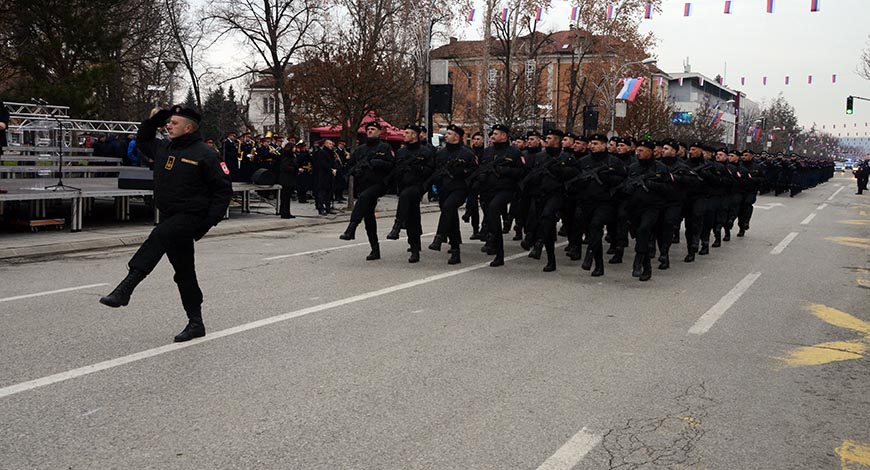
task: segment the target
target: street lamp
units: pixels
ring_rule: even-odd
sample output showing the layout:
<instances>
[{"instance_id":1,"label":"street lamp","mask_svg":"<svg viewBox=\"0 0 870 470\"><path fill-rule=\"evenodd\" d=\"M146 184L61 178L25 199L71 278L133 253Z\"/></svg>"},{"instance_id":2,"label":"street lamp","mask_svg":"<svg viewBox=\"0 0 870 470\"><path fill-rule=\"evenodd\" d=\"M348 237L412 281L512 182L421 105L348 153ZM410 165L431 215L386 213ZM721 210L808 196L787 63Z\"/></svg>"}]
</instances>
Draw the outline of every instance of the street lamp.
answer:
<instances>
[{"instance_id":1,"label":"street lamp","mask_svg":"<svg viewBox=\"0 0 870 470\"><path fill-rule=\"evenodd\" d=\"M644 65L653 64L657 62L657 58L649 57L640 61L636 61L624 63L616 72L614 78L619 76L621 71L627 66L636 65ZM614 137L616 135L615 128L615 115L616 95L614 94L611 100L611 107L610 111L611 123L610 130L608 133L608 138Z\"/></svg>"},{"instance_id":2,"label":"street lamp","mask_svg":"<svg viewBox=\"0 0 870 470\"><path fill-rule=\"evenodd\" d=\"M175 60L168 59L163 61L163 63L166 67L169 72L169 106L172 106L174 103L174 71L180 63Z\"/></svg>"}]
</instances>

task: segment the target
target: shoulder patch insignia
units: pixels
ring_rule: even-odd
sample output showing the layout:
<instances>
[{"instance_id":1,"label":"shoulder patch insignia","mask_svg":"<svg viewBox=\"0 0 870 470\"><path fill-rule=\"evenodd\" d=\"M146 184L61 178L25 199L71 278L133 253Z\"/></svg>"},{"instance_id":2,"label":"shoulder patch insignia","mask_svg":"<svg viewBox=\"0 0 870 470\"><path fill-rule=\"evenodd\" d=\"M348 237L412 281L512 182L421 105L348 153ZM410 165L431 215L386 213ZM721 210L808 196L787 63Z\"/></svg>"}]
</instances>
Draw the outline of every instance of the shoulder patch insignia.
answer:
<instances>
[{"instance_id":1,"label":"shoulder patch insignia","mask_svg":"<svg viewBox=\"0 0 870 470\"><path fill-rule=\"evenodd\" d=\"M224 173L224 174L229 175L230 173L230 172L225 162L221 161L220 164L221 168Z\"/></svg>"},{"instance_id":2,"label":"shoulder patch insignia","mask_svg":"<svg viewBox=\"0 0 870 470\"><path fill-rule=\"evenodd\" d=\"M168 156L164 167L166 170L170 170L173 168L175 160L175 156Z\"/></svg>"},{"instance_id":3,"label":"shoulder patch insignia","mask_svg":"<svg viewBox=\"0 0 870 470\"><path fill-rule=\"evenodd\" d=\"M197 166L199 165L199 162L194 160L192 160L185 158L181 158L181 162Z\"/></svg>"}]
</instances>

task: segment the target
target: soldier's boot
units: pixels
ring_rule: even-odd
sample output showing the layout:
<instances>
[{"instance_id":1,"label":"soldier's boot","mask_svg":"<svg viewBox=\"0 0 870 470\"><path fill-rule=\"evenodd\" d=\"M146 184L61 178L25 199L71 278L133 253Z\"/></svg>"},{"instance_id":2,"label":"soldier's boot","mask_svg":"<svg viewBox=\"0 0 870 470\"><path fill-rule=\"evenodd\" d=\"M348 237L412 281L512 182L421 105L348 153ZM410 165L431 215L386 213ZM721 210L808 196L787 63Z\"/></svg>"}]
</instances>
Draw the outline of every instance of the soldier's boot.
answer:
<instances>
[{"instance_id":1,"label":"soldier's boot","mask_svg":"<svg viewBox=\"0 0 870 470\"><path fill-rule=\"evenodd\" d=\"M557 233L557 235L563 237L567 237L568 235L567 226L563 224L559 229Z\"/></svg>"},{"instance_id":2,"label":"soldier's boot","mask_svg":"<svg viewBox=\"0 0 870 470\"><path fill-rule=\"evenodd\" d=\"M746 232L746 230L744 227L740 227L740 228L736 236L739 237L744 237Z\"/></svg>"},{"instance_id":3,"label":"soldier's boot","mask_svg":"<svg viewBox=\"0 0 870 470\"><path fill-rule=\"evenodd\" d=\"M695 256L697 249L697 248L690 246L689 249L688 253L684 259L684 262L688 263L696 261L695 260Z\"/></svg>"},{"instance_id":4,"label":"soldier's boot","mask_svg":"<svg viewBox=\"0 0 870 470\"><path fill-rule=\"evenodd\" d=\"M581 265L582 270L591 270L594 259L593 251L590 246L587 250L584 258Z\"/></svg>"},{"instance_id":5,"label":"soldier's boot","mask_svg":"<svg viewBox=\"0 0 870 470\"><path fill-rule=\"evenodd\" d=\"M714 241L712 245L710 245L714 248L720 247L722 239L721 234L717 229L715 232L714 230Z\"/></svg>"},{"instance_id":6,"label":"soldier's boot","mask_svg":"<svg viewBox=\"0 0 870 470\"><path fill-rule=\"evenodd\" d=\"M114 308L128 305L132 293L137 285L146 277L145 273L134 269L130 269L127 275L111 293L99 299L101 304Z\"/></svg>"},{"instance_id":7,"label":"soldier's boot","mask_svg":"<svg viewBox=\"0 0 870 470\"><path fill-rule=\"evenodd\" d=\"M675 230L672 237L671 244L679 244L680 242L680 232L679 230Z\"/></svg>"},{"instance_id":8,"label":"soldier's boot","mask_svg":"<svg viewBox=\"0 0 870 470\"><path fill-rule=\"evenodd\" d=\"M400 232L402 228L403 224L400 220L397 219L394 224L391 230L386 236L387 239L392 240L399 240Z\"/></svg>"},{"instance_id":9,"label":"soldier's boot","mask_svg":"<svg viewBox=\"0 0 870 470\"><path fill-rule=\"evenodd\" d=\"M725 228L724 231L724 236L722 239L722 240L727 242L731 240L731 232L729 228Z\"/></svg>"},{"instance_id":10,"label":"soldier's boot","mask_svg":"<svg viewBox=\"0 0 870 470\"><path fill-rule=\"evenodd\" d=\"M367 261L379 260L380 258L380 252L379 245L377 244L372 244L372 249L370 253L366 258Z\"/></svg>"},{"instance_id":11,"label":"soldier's boot","mask_svg":"<svg viewBox=\"0 0 870 470\"><path fill-rule=\"evenodd\" d=\"M616 248L614 244L612 242L609 246L608 250L605 253L611 255L615 253Z\"/></svg>"},{"instance_id":12,"label":"soldier's boot","mask_svg":"<svg viewBox=\"0 0 870 470\"><path fill-rule=\"evenodd\" d=\"M520 245L524 250L529 250L533 247L534 243L528 233L526 235L521 242Z\"/></svg>"},{"instance_id":13,"label":"soldier's boot","mask_svg":"<svg viewBox=\"0 0 870 470\"><path fill-rule=\"evenodd\" d=\"M580 260L582 257L582 245L575 245L572 250L568 253L568 256L570 260L575 261Z\"/></svg>"},{"instance_id":14,"label":"soldier's boot","mask_svg":"<svg viewBox=\"0 0 870 470\"><path fill-rule=\"evenodd\" d=\"M516 226L515 227L515 234L513 238L511 239L514 241L519 241L523 240L523 231L520 227Z\"/></svg>"},{"instance_id":15,"label":"soldier's boot","mask_svg":"<svg viewBox=\"0 0 870 470\"><path fill-rule=\"evenodd\" d=\"M194 312L192 313L188 313L188 323L182 331L174 337L174 342L185 342L200 337L204 337L206 333L204 325L201 316L201 312Z\"/></svg>"},{"instance_id":16,"label":"soldier's boot","mask_svg":"<svg viewBox=\"0 0 870 470\"><path fill-rule=\"evenodd\" d=\"M503 221L502 232L504 234L510 233L511 229L512 221L509 219Z\"/></svg>"},{"instance_id":17,"label":"soldier's boot","mask_svg":"<svg viewBox=\"0 0 870 470\"><path fill-rule=\"evenodd\" d=\"M665 270L669 269L670 265L669 256L669 252L663 250L661 255L659 259L660 260L660 264L657 268L661 270Z\"/></svg>"},{"instance_id":18,"label":"soldier's boot","mask_svg":"<svg viewBox=\"0 0 870 470\"><path fill-rule=\"evenodd\" d=\"M543 272L551 272L556 270L556 261L555 250L548 246L546 252L547 256L547 263L543 269Z\"/></svg>"},{"instance_id":19,"label":"soldier's boot","mask_svg":"<svg viewBox=\"0 0 870 470\"><path fill-rule=\"evenodd\" d=\"M632 273L632 277L640 277L642 272L642 268L643 254L636 253L633 262Z\"/></svg>"},{"instance_id":20,"label":"soldier's boot","mask_svg":"<svg viewBox=\"0 0 870 470\"><path fill-rule=\"evenodd\" d=\"M540 260L544 246L543 242L539 240L535 244L529 253L528 257L533 259Z\"/></svg>"},{"instance_id":21,"label":"soldier's boot","mask_svg":"<svg viewBox=\"0 0 870 470\"><path fill-rule=\"evenodd\" d=\"M647 281L651 279L652 268L651 267L651 260L649 254L643 256L642 263L642 270L638 280L642 281Z\"/></svg>"},{"instance_id":22,"label":"soldier's boot","mask_svg":"<svg viewBox=\"0 0 870 470\"><path fill-rule=\"evenodd\" d=\"M466 210L461 217L462 221L466 223L469 223L471 217L471 213L467 210Z\"/></svg>"},{"instance_id":23,"label":"soldier's boot","mask_svg":"<svg viewBox=\"0 0 870 470\"><path fill-rule=\"evenodd\" d=\"M599 277L604 275L604 269L603 248L600 247L594 255L594 261L595 267L591 274L592 277Z\"/></svg>"},{"instance_id":24,"label":"soldier's boot","mask_svg":"<svg viewBox=\"0 0 870 470\"><path fill-rule=\"evenodd\" d=\"M504 265L504 255L503 251L501 252L497 252L495 258L490 264L491 267L499 267Z\"/></svg>"},{"instance_id":25,"label":"soldier's boot","mask_svg":"<svg viewBox=\"0 0 870 470\"><path fill-rule=\"evenodd\" d=\"M460 251L460 247L458 245L451 248L451 256L448 262L449 265L453 265L461 263Z\"/></svg>"},{"instance_id":26,"label":"soldier's boot","mask_svg":"<svg viewBox=\"0 0 870 470\"><path fill-rule=\"evenodd\" d=\"M411 254L408 260L409 263L418 263L420 260L420 251L419 247L416 247L411 249Z\"/></svg>"},{"instance_id":27,"label":"soldier's boot","mask_svg":"<svg viewBox=\"0 0 870 470\"><path fill-rule=\"evenodd\" d=\"M709 253L709 245L707 242L703 242L700 249L698 252L698 255L708 255Z\"/></svg>"},{"instance_id":28,"label":"soldier's boot","mask_svg":"<svg viewBox=\"0 0 870 470\"><path fill-rule=\"evenodd\" d=\"M614 248L614 251L613 255L608 262L610 264L620 264L623 262L624 252L624 248L620 246Z\"/></svg>"},{"instance_id":29,"label":"soldier's boot","mask_svg":"<svg viewBox=\"0 0 870 470\"><path fill-rule=\"evenodd\" d=\"M431 250L437 251L441 251L441 246L444 241L444 237L439 234L435 234L432 243L427 247Z\"/></svg>"},{"instance_id":30,"label":"soldier's boot","mask_svg":"<svg viewBox=\"0 0 870 470\"><path fill-rule=\"evenodd\" d=\"M481 239L481 235L478 227L473 227L473 231L472 235L468 238L471 240L479 240Z\"/></svg>"},{"instance_id":31,"label":"soldier's boot","mask_svg":"<svg viewBox=\"0 0 870 470\"><path fill-rule=\"evenodd\" d=\"M342 240L355 240L355 234L356 230L359 225L359 222L355 222L351 221L343 234L341 234L339 238Z\"/></svg>"}]
</instances>

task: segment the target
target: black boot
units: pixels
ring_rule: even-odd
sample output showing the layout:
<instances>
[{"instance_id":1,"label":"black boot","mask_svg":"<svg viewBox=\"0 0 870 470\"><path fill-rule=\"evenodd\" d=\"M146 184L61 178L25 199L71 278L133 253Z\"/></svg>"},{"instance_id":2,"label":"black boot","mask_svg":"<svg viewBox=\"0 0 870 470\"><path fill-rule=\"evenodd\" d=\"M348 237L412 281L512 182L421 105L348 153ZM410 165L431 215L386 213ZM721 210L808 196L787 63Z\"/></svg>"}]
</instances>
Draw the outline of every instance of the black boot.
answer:
<instances>
[{"instance_id":1,"label":"black boot","mask_svg":"<svg viewBox=\"0 0 870 470\"><path fill-rule=\"evenodd\" d=\"M595 252L594 261L595 267L591 274L592 277L599 277L604 275L604 270L603 249L600 247L596 254Z\"/></svg>"},{"instance_id":2,"label":"black boot","mask_svg":"<svg viewBox=\"0 0 870 470\"><path fill-rule=\"evenodd\" d=\"M370 253L366 258L367 261L379 260L380 258L380 254L379 245L373 245Z\"/></svg>"},{"instance_id":3,"label":"black boot","mask_svg":"<svg viewBox=\"0 0 870 470\"><path fill-rule=\"evenodd\" d=\"M392 240L399 240L400 232L402 228L402 222L397 219L390 232L386 236L387 239Z\"/></svg>"},{"instance_id":4,"label":"black boot","mask_svg":"<svg viewBox=\"0 0 870 470\"><path fill-rule=\"evenodd\" d=\"M174 337L174 342L185 342L195 338L204 337L206 333L204 325L201 316L189 316L189 323L179 334Z\"/></svg>"},{"instance_id":5,"label":"black boot","mask_svg":"<svg viewBox=\"0 0 870 470\"><path fill-rule=\"evenodd\" d=\"M615 246L612 244L611 244L606 252L606 254L613 255L611 254L615 254L615 250L616 250Z\"/></svg>"},{"instance_id":6,"label":"black boot","mask_svg":"<svg viewBox=\"0 0 870 470\"><path fill-rule=\"evenodd\" d=\"M636 253L633 262L632 273L632 277L639 278L642 272L642 264L644 255L640 253Z\"/></svg>"},{"instance_id":7,"label":"black boot","mask_svg":"<svg viewBox=\"0 0 870 470\"><path fill-rule=\"evenodd\" d=\"M624 252L624 248L620 247L615 247L613 257L607 262L610 264L620 264L623 262Z\"/></svg>"},{"instance_id":8,"label":"black boot","mask_svg":"<svg viewBox=\"0 0 870 470\"><path fill-rule=\"evenodd\" d=\"M504 258L503 254L497 254L495 258L490 264L491 267L499 267L504 265Z\"/></svg>"},{"instance_id":9,"label":"black boot","mask_svg":"<svg viewBox=\"0 0 870 470\"><path fill-rule=\"evenodd\" d=\"M449 265L453 265L461 263L460 250L460 246L456 246L451 248L451 256L448 262Z\"/></svg>"},{"instance_id":10,"label":"black boot","mask_svg":"<svg viewBox=\"0 0 870 470\"><path fill-rule=\"evenodd\" d=\"M684 262L688 263L693 262L695 261L695 257L696 249L692 247L690 247L689 251L685 258L684 257Z\"/></svg>"},{"instance_id":11,"label":"black boot","mask_svg":"<svg viewBox=\"0 0 870 470\"><path fill-rule=\"evenodd\" d=\"M115 308L128 305L132 293L137 285L146 277L145 273L134 269L130 269L127 275L115 289L108 295L100 298L99 302L107 306Z\"/></svg>"},{"instance_id":12,"label":"black boot","mask_svg":"<svg viewBox=\"0 0 870 470\"><path fill-rule=\"evenodd\" d=\"M478 228L474 227L473 228L473 234L468 238L471 240L479 240L481 239L481 235Z\"/></svg>"},{"instance_id":13,"label":"black boot","mask_svg":"<svg viewBox=\"0 0 870 470\"><path fill-rule=\"evenodd\" d=\"M420 250L418 249L412 249L411 254L408 260L409 263L416 263L420 261Z\"/></svg>"},{"instance_id":14,"label":"black boot","mask_svg":"<svg viewBox=\"0 0 870 470\"><path fill-rule=\"evenodd\" d=\"M680 234L679 230L676 230L673 235L671 243L674 244L679 244L680 242Z\"/></svg>"},{"instance_id":15,"label":"black boot","mask_svg":"<svg viewBox=\"0 0 870 470\"><path fill-rule=\"evenodd\" d=\"M721 235L718 231L714 233L714 241L711 246L714 248L717 248L721 246L721 242L722 240Z\"/></svg>"},{"instance_id":16,"label":"black boot","mask_svg":"<svg viewBox=\"0 0 870 470\"><path fill-rule=\"evenodd\" d=\"M698 255L708 255L709 253L709 247L708 243L702 243L701 249L699 250Z\"/></svg>"},{"instance_id":17,"label":"black boot","mask_svg":"<svg viewBox=\"0 0 870 470\"><path fill-rule=\"evenodd\" d=\"M575 261L580 260L582 257L582 246L578 245L579 246L576 246L571 250L567 253L570 260Z\"/></svg>"},{"instance_id":18,"label":"black boot","mask_svg":"<svg viewBox=\"0 0 870 470\"><path fill-rule=\"evenodd\" d=\"M533 243L531 239L527 236L521 241L520 245L521 247L522 248L527 251L531 249L533 245Z\"/></svg>"},{"instance_id":19,"label":"black boot","mask_svg":"<svg viewBox=\"0 0 870 470\"><path fill-rule=\"evenodd\" d=\"M523 236L522 231L521 229L517 228L514 236L512 239L514 241L519 241L523 240Z\"/></svg>"},{"instance_id":20,"label":"black boot","mask_svg":"<svg viewBox=\"0 0 870 470\"><path fill-rule=\"evenodd\" d=\"M556 270L556 259L555 255L554 250L547 249L547 263L543 269L543 272L552 272Z\"/></svg>"},{"instance_id":21,"label":"black boot","mask_svg":"<svg viewBox=\"0 0 870 470\"><path fill-rule=\"evenodd\" d=\"M736 236L739 237L744 237L745 235L746 230L745 229L741 227Z\"/></svg>"},{"instance_id":22,"label":"black boot","mask_svg":"<svg viewBox=\"0 0 870 470\"><path fill-rule=\"evenodd\" d=\"M350 221L345 232L338 237L342 240L355 240L355 232L360 222L356 222Z\"/></svg>"},{"instance_id":23,"label":"black boot","mask_svg":"<svg viewBox=\"0 0 870 470\"><path fill-rule=\"evenodd\" d=\"M540 260L541 258L543 247L543 242L538 240L530 251L528 257L533 259Z\"/></svg>"},{"instance_id":24,"label":"black boot","mask_svg":"<svg viewBox=\"0 0 870 470\"><path fill-rule=\"evenodd\" d=\"M659 259L660 260L660 264L657 269L664 270L670 269L669 268L670 264L669 259L669 253L663 250L662 254Z\"/></svg>"},{"instance_id":25,"label":"black boot","mask_svg":"<svg viewBox=\"0 0 870 470\"><path fill-rule=\"evenodd\" d=\"M436 234L433 238L433 242L427 247L431 250L437 251L441 251L441 246L444 240L442 236L443 235Z\"/></svg>"},{"instance_id":26,"label":"black boot","mask_svg":"<svg viewBox=\"0 0 870 470\"><path fill-rule=\"evenodd\" d=\"M591 248L588 248L586 252L585 256L580 267L584 270L589 270L592 268L593 260L593 253Z\"/></svg>"},{"instance_id":27,"label":"black boot","mask_svg":"<svg viewBox=\"0 0 870 470\"><path fill-rule=\"evenodd\" d=\"M642 262L642 271L639 277L639 281L648 281L651 277L651 271L652 273L651 264L651 260L648 254L643 257Z\"/></svg>"},{"instance_id":28,"label":"black boot","mask_svg":"<svg viewBox=\"0 0 870 470\"><path fill-rule=\"evenodd\" d=\"M724 236L722 239L722 240L727 242L731 240L731 234L730 229L726 229L728 228L724 229Z\"/></svg>"}]
</instances>

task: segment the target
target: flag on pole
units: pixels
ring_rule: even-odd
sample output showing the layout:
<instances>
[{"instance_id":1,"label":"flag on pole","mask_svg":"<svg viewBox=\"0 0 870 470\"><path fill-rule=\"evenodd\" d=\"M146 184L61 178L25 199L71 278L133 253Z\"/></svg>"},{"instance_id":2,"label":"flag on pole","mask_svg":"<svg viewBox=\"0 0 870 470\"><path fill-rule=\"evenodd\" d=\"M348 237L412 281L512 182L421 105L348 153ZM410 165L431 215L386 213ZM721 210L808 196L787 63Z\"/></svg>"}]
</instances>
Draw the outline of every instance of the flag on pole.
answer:
<instances>
[{"instance_id":1,"label":"flag on pole","mask_svg":"<svg viewBox=\"0 0 870 470\"><path fill-rule=\"evenodd\" d=\"M774 0L766 0L766 12L772 14L774 11Z\"/></svg>"},{"instance_id":2,"label":"flag on pole","mask_svg":"<svg viewBox=\"0 0 870 470\"><path fill-rule=\"evenodd\" d=\"M509 17L509 8L504 8L501 15L501 21L503 22L507 22Z\"/></svg>"},{"instance_id":3,"label":"flag on pole","mask_svg":"<svg viewBox=\"0 0 870 470\"><path fill-rule=\"evenodd\" d=\"M789 85L789 76L785 76L785 85Z\"/></svg>"},{"instance_id":4,"label":"flag on pole","mask_svg":"<svg viewBox=\"0 0 870 470\"><path fill-rule=\"evenodd\" d=\"M647 19L651 19L654 8L653 4L648 2L645 8L644 18Z\"/></svg>"},{"instance_id":5,"label":"flag on pole","mask_svg":"<svg viewBox=\"0 0 870 470\"><path fill-rule=\"evenodd\" d=\"M691 3L686 2L684 6L684 17L689 17L691 14Z\"/></svg>"},{"instance_id":6,"label":"flag on pole","mask_svg":"<svg viewBox=\"0 0 870 470\"><path fill-rule=\"evenodd\" d=\"M746 81L745 77L741 77L741 86L745 86L745 79Z\"/></svg>"},{"instance_id":7,"label":"flag on pole","mask_svg":"<svg viewBox=\"0 0 870 470\"><path fill-rule=\"evenodd\" d=\"M818 12L819 10L819 0L811 0L811 4L810 9L811 12Z\"/></svg>"},{"instance_id":8,"label":"flag on pole","mask_svg":"<svg viewBox=\"0 0 870 470\"><path fill-rule=\"evenodd\" d=\"M542 18L543 7L538 7L536 11L535 21L538 22L540 22Z\"/></svg>"},{"instance_id":9,"label":"flag on pole","mask_svg":"<svg viewBox=\"0 0 870 470\"><path fill-rule=\"evenodd\" d=\"M579 7L577 6L573 6L571 12L571 20L573 21L577 21L579 17Z\"/></svg>"},{"instance_id":10,"label":"flag on pole","mask_svg":"<svg viewBox=\"0 0 870 470\"><path fill-rule=\"evenodd\" d=\"M615 5L610 4L609 6L608 4L606 11L608 20L609 19L613 19L615 18L616 10L614 6Z\"/></svg>"},{"instance_id":11,"label":"flag on pole","mask_svg":"<svg viewBox=\"0 0 870 470\"><path fill-rule=\"evenodd\" d=\"M837 79L837 75L836 74L832 74L832 83L836 83Z\"/></svg>"},{"instance_id":12,"label":"flag on pole","mask_svg":"<svg viewBox=\"0 0 870 470\"><path fill-rule=\"evenodd\" d=\"M724 115L724 112L720 111L715 114L715 115L710 125L712 127L718 125L721 121Z\"/></svg>"},{"instance_id":13,"label":"flag on pole","mask_svg":"<svg viewBox=\"0 0 870 470\"><path fill-rule=\"evenodd\" d=\"M678 84L679 86L683 86L683 79L682 77L678 79Z\"/></svg>"},{"instance_id":14,"label":"flag on pole","mask_svg":"<svg viewBox=\"0 0 870 470\"><path fill-rule=\"evenodd\" d=\"M761 129L760 127L755 130L754 140L757 141L760 139L762 130Z\"/></svg>"},{"instance_id":15,"label":"flag on pole","mask_svg":"<svg viewBox=\"0 0 870 470\"><path fill-rule=\"evenodd\" d=\"M658 87L662 87L663 85L663 76L662 78L661 76L657 78L657 85Z\"/></svg>"},{"instance_id":16,"label":"flag on pole","mask_svg":"<svg viewBox=\"0 0 870 470\"><path fill-rule=\"evenodd\" d=\"M765 75L762 79L763 85L766 86L767 84L767 78Z\"/></svg>"},{"instance_id":17,"label":"flag on pole","mask_svg":"<svg viewBox=\"0 0 870 470\"><path fill-rule=\"evenodd\" d=\"M471 23L472 22L474 21L475 14L476 12L474 8L472 8L469 12L467 18L467 22Z\"/></svg>"},{"instance_id":18,"label":"flag on pole","mask_svg":"<svg viewBox=\"0 0 870 470\"><path fill-rule=\"evenodd\" d=\"M724 5L724 14L731 14L732 12L732 4L731 0L725 0Z\"/></svg>"},{"instance_id":19,"label":"flag on pole","mask_svg":"<svg viewBox=\"0 0 870 470\"><path fill-rule=\"evenodd\" d=\"M699 77L699 86L702 87L704 86L705 82L704 78L703 77Z\"/></svg>"},{"instance_id":20,"label":"flag on pole","mask_svg":"<svg viewBox=\"0 0 870 470\"><path fill-rule=\"evenodd\" d=\"M643 76L638 78L627 78L623 79L623 87L615 99L619 99L629 101L634 101L638 93L641 90L644 80Z\"/></svg>"},{"instance_id":21,"label":"flag on pole","mask_svg":"<svg viewBox=\"0 0 870 470\"><path fill-rule=\"evenodd\" d=\"M808 84L810 84L810 86L813 82L813 77L814 76L810 75L808 77Z\"/></svg>"}]
</instances>

